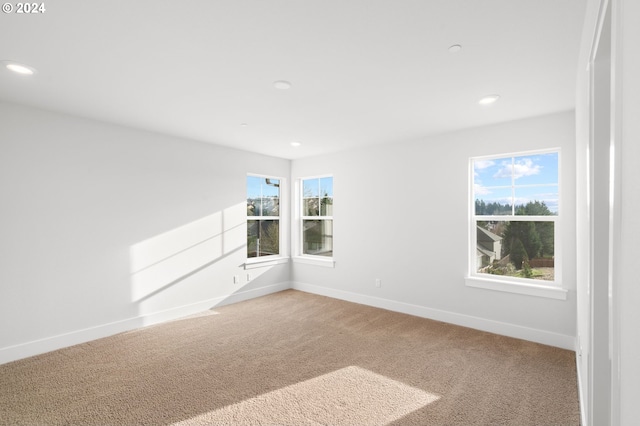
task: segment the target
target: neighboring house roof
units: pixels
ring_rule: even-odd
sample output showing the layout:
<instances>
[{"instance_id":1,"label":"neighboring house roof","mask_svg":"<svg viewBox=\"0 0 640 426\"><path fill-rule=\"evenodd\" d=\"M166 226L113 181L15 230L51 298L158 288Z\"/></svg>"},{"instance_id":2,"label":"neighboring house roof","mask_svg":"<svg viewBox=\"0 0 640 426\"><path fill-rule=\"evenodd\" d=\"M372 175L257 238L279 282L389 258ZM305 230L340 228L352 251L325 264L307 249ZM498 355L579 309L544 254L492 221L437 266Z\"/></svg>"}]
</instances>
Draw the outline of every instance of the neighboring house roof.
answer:
<instances>
[{"instance_id":1,"label":"neighboring house roof","mask_svg":"<svg viewBox=\"0 0 640 426\"><path fill-rule=\"evenodd\" d=\"M501 241L502 239L503 238L479 226L477 226L478 234L478 238L477 236L478 241L487 241L487 238L491 240L492 241Z\"/></svg>"},{"instance_id":2,"label":"neighboring house roof","mask_svg":"<svg viewBox=\"0 0 640 426\"><path fill-rule=\"evenodd\" d=\"M488 250L481 247L477 247L478 252L479 252L484 255L490 257L490 258L496 255L496 253Z\"/></svg>"}]
</instances>

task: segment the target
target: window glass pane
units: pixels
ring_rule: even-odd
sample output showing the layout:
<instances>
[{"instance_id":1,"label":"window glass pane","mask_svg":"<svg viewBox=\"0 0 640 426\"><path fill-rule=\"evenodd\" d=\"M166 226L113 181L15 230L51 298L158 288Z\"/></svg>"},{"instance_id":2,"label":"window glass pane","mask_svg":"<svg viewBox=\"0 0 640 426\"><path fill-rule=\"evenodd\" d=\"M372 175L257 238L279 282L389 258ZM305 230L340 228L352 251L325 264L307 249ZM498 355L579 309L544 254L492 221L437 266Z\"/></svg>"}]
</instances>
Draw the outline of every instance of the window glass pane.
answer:
<instances>
[{"instance_id":1,"label":"window glass pane","mask_svg":"<svg viewBox=\"0 0 640 426\"><path fill-rule=\"evenodd\" d=\"M253 176L247 176L247 216L279 216L280 179L277 179Z\"/></svg>"},{"instance_id":2,"label":"window glass pane","mask_svg":"<svg viewBox=\"0 0 640 426\"><path fill-rule=\"evenodd\" d=\"M275 197L271 198L261 198L262 212L262 216L279 216L279 198Z\"/></svg>"},{"instance_id":3,"label":"window glass pane","mask_svg":"<svg viewBox=\"0 0 640 426\"><path fill-rule=\"evenodd\" d=\"M333 244L333 220L303 220L303 254L317 255L322 256L332 256Z\"/></svg>"},{"instance_id":4,"label":"window glass pane","mask_svg":"<svg viewBox=\"0 0 640 426\"><path fill-rule=\"evenodd\" d=\"M333 197L333 178L331 177L326 177L324 178L320 178L319 181L319 188L320 192L319 194L320 196L324 196Z\"/></svg>"},{"instance_id":5,"label":"window glass pane","mask_svg":"<svg viewBox=\"0 0 640 426\"><path fill-rule=\"evenodd\" d=\"M278 179L268 178L263 178L262 185L262 196L269 198L275 198L279 197L280 189L280 182Z\"/></svg>"},{"instance_id":6,"label":"window glass pane","mask_svg":"<svg viewBox=\"0 0 640 426\"><path fill-rule=\"evenodd\" d=\"M256 216L260 215L261 207L261 182L263 178L252 176L247 176L247 216Z\"/></svg>"},{"instance_id":7,"label":"window glass pane","mask_svg":"<svg viewBox=\"0 0 640 426\"><path fill-rule=\"evenodd\" d=\"M537 154L514 157L514 179L515 185L529 185L558 184L558 152L553 153Z\"/></svg>"},{"instance_id":8,"label":"window glass pane","mask_svg":"<svg viewBox=\"0 0 640 426\"><path fill-rule=\"evenodd\" d=\"M255 220L247 220L247 257L258 257L257 250L257 243L259 232L259 226L258 228L259 221Z\"/></svg>"},{"instance_id":9,"label":"window glass pane","mask_svg":"<svg viewBox=\"0 0 640 426\"><path fill-rule=\"evenodd\" d=\"M319 214L319 199L317 198L306 198L308 199L303 199L303 210L302 215L305 216L318 216Z\"/></svg>"},{"instance_id":10,"label":"window glass pane","mask_svg":"<svg viewBox=\"0 0 640 426\"><path fill-rule=\"evenodd\" d=\"M247 176L247 257L252 258L279 254L279 241L280 237L279 233L280 193L280 179L269 178L258 176ZM263 217L269 217L269 220L262 220Z\"/></svg>"},{"instance_id":11,"label":"window glass pane","mask_svg":"<svg viewBox=\"0 0 640 426\"><path fill-rule=\"evenodd\" d=\"M308 220L306 219L302 221L302 254L325 256L332 256L333 222L329 219L319 219L322 217L329 217L333 215L333 177L323 177L303 180L302 217L319 217L315 220Z\"/></svg>"},{"instance_id":12,"label":"window glass pane","mask_svg":"<svg viewBox=\"0 0 640 426\"><path fill-rule=\"evenodd\" d=\"M333 198L327 197L322 197L320 200L321 209L320 214L322 216L332 216L333 214Z\"/></svg>"},{"instance_id":13,"label":"window glass pane","mask_svg":"<svg viewBox=\"0 0 640 426\"><path fill-rule=\"evenodd\" d=\"M334 213L332 212L333 200L333 177L325 177L323 178L316 178L303 180L303 189L302 212L302 216L330 216Z\"/></svg>"},{"instance_id":14,"label":"window glass pane","mask_svg":"<svg viewBox=\"0 0 640 426\"><path fill-rule=\"evenodd\" d=\"M253 199L247 198L247 216L255 216L259 214L260 210L260 199Z\"/></svg>"},{"instance_id":15,"label":"window glass pane","mask_svg":"<svg viewBox=\"0 0 640 426\"><path fill-rule=\"evenodd\" d=\"M303 197L306 198L316 197L316 199L319 195L319 180L317 179L309 179L307 180L303 180Z\"/></svg>"},{"instance_id":16,"label":"window glass pane","mask_svg":"<svg viewBox=\"0 0 640 426\"><path fill-rule=\"evenodd\" d=\"M474 160L473 164L474 172L474 185L483 187L512 186L512 176L511 172L512 168L512 157L489 160Z\"/></svg>"},{"instance_id":17,"label":"window glass pane","mask_svg":"<svg viewBox=\"0 0 640 426\"><path fill-rule=\"evenodd\" d=\"M516 210L515 215L558 215L558 201L559 197L557 184L553 186L533 187L515 187Z\"/></svg>"},{"instance_id":18,"label":"window glass pane","mask_svg":"<svg viewBox=\"0 0 640 426\"><path fill-rule=\"evenodd\" d=\"M264 180L264 178L255 176L247 176L247 198L256 199L261 197L262 189L262 183Z\"/></svg>"},{"instance_id":19,"label":"window glass pane","mask_svg":"<svg viewBox=\"0 0 640 426\"><path fill-rule=\"evenodd\" d=\"M526 221L476 221L477 244L476 251L476 269L478 273L500 275L551 281L554 281L554 242L555 222Z\"/></svg>"},{"instance_id":20,"label":"window glass pane","mask_svg":"<svg viewBox=\"0 0 640 426\"><path fill-rule=\"evenodd\" d=\"M475 202L475 215L512 215L512 190L510 186L509 188L474 188Z\"/></svg>"},{"instance_id":21,"label":"window glass pane","mask_svg":"<svg viewBox=\"0 0 640 426\"><path fill-rule=\"evenodd\" d=\"M509 214L507 209L498 209L495 205L491 208L485 208L481 205L498 204L502 206L513 205L517 208L536 201L544 202L551 213L558 214L558 152L553 153L535 154L487 160L474 160L474 199L476 203L476 214L486 215L497 214ZM513 186L514 192L510 191Z\"/></svg>"},{"instance_id":22,"label":"window glass pane","mask_svg":"<svg viewBox=\"0 0 640 426\"><path fill-rule=\"evenodd\" d=\"M248 220L247 225L247 257L256 257L274 255L279 254L279 220Z\"/></svg>"}]
</instances>

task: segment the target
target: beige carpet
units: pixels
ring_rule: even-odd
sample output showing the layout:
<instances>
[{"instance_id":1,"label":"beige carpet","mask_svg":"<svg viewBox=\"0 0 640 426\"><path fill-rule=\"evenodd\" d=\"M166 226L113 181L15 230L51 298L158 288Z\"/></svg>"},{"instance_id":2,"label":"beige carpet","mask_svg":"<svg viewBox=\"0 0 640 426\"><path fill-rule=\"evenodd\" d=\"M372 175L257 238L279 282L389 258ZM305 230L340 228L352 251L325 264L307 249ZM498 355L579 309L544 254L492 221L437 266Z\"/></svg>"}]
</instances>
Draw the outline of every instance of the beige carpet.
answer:
<instances>
[{"instance_id":1,"label":"beige carpet","mask_svg":"<svg viewBox=\"0 0 640 426\"><path fill-rule=\"evenodd\" d=\"M246 425L579 425L579 414L574 353L568 351L292 290L216 309L200 315L126 333L0 366L0 425L197 425L201 424Z\"/></svg>"}]
</instances>

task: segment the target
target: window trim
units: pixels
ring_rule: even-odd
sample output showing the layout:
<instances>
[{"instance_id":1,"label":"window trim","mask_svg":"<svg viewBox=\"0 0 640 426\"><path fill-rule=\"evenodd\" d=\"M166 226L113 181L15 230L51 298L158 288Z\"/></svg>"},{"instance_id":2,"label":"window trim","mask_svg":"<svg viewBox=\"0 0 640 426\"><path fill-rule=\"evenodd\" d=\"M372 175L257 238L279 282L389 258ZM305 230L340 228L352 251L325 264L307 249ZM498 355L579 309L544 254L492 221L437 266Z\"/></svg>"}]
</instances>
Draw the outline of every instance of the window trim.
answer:
<instances>
[{"instance_id":1,"label":"window trim","mask_svg":"<svg viewBox=\"0 0 640 426\"><path fill-rule=\"evenodd\" d=\"M466 286L471 287L563 300L567 299L567 291L562 282L562 251L563 209L562 184L561 180L562 158L561 147L546 149L523 151L503 154L469 157L469 181L468 199L469 203L468 218L468 270L465 279ZM553 216L507 215L476 216L475 212L474 173L474 162L481 160L497 160L509 158L530 156L551 153L558 153L558 214ZM548 221L554 223L554 281L546 281L529 278L509 277L487 274L481 274L476 271L477 264L477 222L482 220L493 221L541 222Z\"/></svg>"},{"instance_id":2,"label":"window trim","mask_svg":"<svg viewBox=\"0 0 640 426\"><path fill-rule=\"evenodd\" d=\"M562 300L566 300L568 291L567 289L555 285L551 286L542 284L532 284L529 282L520 282L518 278L500 280L491 278L482 278L478 276L467 276L465 279L465 286L470 287L519 294ZM530 279L526 281L534 281Z\"/></svg>"},{"instance_id":3,"label":"window trim","mask_svg":"<svg viewBox=\"0 0 640 426\"><path fill-rule=\"evenodd\" d=\"M332 178L332 187L335 182L333 174L321 174L296 178L293 190L295 202L294 213L295 218L294 237L294 255L292 259L294 263L308 264L318 266L333 268L335 267L335 261L334 254L331 256L325 256L306 254L302 253L303 243L303 232L302 228L304 220L313 220L317 219L324 220L331 220L335 223L334 216L315 216L311 217L302 215L302 206L304 197L303 190L303 181L307 180L327 178ZM335 199L335 187L333 187L332 199Z\"/></svg>"},{"instance_id":4,"label":"window trim","mask_svg":"<svg viewBox=\"0 0 640 426\"><path fill-rule=\"evenodd\" d=\"M255 177L267 179L276 179L280 181L279 200L279 215L277 216L279 223L279 254L255 257L248 257L245 250L245 269L251 269L264 266L268 266L286 263L289 261L288 246L288 218L287 213L289 209L288 202L288 183L286 178L277 176L255 173L246 173L245 182L245 205L246 203L246 178L251 177ZM248 222L252 217L245 214L245 224L248 228ZM265 220L273 220L276 216L269 217L265 216L259 216ZM253 220L256 220L254 215Z\"/></svg>"},{"instance_id":5,"label":"window trim","mask_svg":"<svg viewBox=\"0 0 640 426\"><path fill-rule=\"evenodd\" d=\"M294 263L306 264L318 266L331 268L335 268L335 260L331 257L320 256L314 255L308 255L297 255L292 259Z\"/></svg>"}]
</instances>

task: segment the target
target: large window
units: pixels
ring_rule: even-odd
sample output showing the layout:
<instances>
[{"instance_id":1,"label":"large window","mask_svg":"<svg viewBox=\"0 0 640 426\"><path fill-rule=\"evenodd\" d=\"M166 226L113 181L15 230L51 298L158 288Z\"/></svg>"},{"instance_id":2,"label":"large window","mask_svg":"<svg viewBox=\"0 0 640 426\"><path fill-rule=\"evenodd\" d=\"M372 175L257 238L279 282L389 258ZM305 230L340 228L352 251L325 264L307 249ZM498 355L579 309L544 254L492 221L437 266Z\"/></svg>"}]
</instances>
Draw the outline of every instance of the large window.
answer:
<instances>
[{"instance_id":1,"label":"large window","mask_svg":"<svg viewBox=\"0 0 640 426\"><path fill-rule=\"evenodd\" d=\"M557 254L559 227L559 151L555 150L496 157L473 158L471 164L473 176L471 219L470 275L481 277L552 284L558 281L559 258Z\"/></svg>"},{"instance_id":2,"label":"large window","mask_svg":"<svg viewBox=\"0 0 640 426\"><path fill-rule=\"evenodd\" d=\"M333 178L329 176L324 177L312 178L302 180L301 189L302 193L300 198L301 202L301 255L309 255L331 257L333 256Z\"/></svg>"},{"instance_id":3,"label":"large window","mask_svg":"<svg viewBox=\"0 0 640 426\"><path fill-rule=\"evenodd\" d=\"M247 258L280 255L280 189L281 179L250 175L247 178Z\"/></svg>"}]
</instances>

